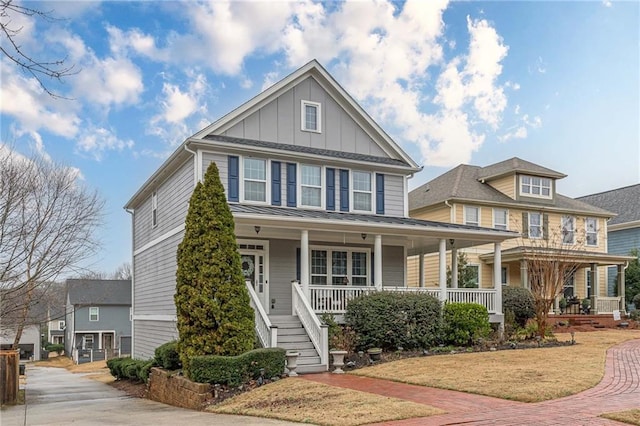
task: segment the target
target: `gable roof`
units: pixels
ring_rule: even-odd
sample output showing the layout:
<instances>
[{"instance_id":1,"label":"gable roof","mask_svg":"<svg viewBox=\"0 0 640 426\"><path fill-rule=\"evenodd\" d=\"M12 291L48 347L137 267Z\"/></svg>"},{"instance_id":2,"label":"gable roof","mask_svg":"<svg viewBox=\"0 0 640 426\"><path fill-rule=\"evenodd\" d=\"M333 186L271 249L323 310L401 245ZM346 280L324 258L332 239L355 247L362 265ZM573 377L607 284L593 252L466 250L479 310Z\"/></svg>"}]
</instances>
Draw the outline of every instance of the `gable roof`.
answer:
<instances>
[{"instance_id":1,"label":"gable roof","mask_svg":"<svg viewBox=\"0 0 640 426\"><path fill-rule=\"evenodd\" d=\"M533 175L559 179L566 177L567 175L558 172L516 157L481 168L481 170L478 174L478 179L483 180L489 180L517 173L531 174Z\"/></svg>"},{"instance_id":2,"label":"gable roof","mask_svg":"<svg viewBox=\"0 0 640 426\"><path fill-rule=\"evenodd\" d=\"M556 193L555 204L551 206L520 202L516 201L482 181L491 175L485 171L490 168L490 172L506 170L506 164L513 164L512 159L499 163L499 167L484 167L468 165L460 165L411 191L409 195L409 210L413 211L424 207L435 205L451 200L468 201L472 202L515 206L513 207L528 207L580 212L612 217L614 215L610 212L575 199ZM532 173L534 169L527 166L527 173ZM521 170L525 170L522 163L518 163Z\"/></svg>"},{"instance_id":3,"label":"gable roof","mask_svg":"<svg viewBox=\"0 0 640 426\"><path fill-rule=\"evenodd\" d=\"M597 207L611 211L618 214L618 215L609 221L609 225L615 225L633 222L640 221L640 184L637 184L603 192L579 197L576 199Z\"/></svg>"},{"instance_id":4,"label":"gable roof","mask_svg":"<svg viewBox=\"0 0 640 426\"><path fill-rule=\"evenodd\" d=\"M131 280L106 280L84 279L67 279L67 289L68 299L71 305L131 305Z\"/></svg>"}]
</instances>

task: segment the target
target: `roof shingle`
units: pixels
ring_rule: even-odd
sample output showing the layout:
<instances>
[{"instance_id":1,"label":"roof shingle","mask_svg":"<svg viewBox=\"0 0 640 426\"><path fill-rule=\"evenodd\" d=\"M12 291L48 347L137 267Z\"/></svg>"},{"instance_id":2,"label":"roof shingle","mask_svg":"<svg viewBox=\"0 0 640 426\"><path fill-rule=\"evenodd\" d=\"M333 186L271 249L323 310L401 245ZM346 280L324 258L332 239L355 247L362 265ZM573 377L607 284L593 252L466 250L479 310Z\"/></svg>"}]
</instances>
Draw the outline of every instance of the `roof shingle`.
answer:
<instances>
[{"instance_id":1,"label":"roof shingle","mask_svg":"<svg viewBox=\"0 0 640 426\"><path fill-rule=\"evenodd\" d=\"M619 215L609 221L609 225L613 225L626 223L640 221L640 184L633 185L599 193L579 197L576 199L597 207L611 211Z\"/></svg>"}]
</instances>

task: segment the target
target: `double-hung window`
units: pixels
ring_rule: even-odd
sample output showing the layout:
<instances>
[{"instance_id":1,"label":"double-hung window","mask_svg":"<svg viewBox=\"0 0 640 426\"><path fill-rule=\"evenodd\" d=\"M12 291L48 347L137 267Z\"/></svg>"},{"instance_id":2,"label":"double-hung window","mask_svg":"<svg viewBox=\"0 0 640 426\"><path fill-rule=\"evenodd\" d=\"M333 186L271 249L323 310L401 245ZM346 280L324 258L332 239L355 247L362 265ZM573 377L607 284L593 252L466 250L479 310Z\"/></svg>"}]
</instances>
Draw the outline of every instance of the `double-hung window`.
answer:
<instances>
[{"instance_id":1,"label":"double-hung window","mask_svg":"<svg viewBox=\"0 0 640 426\"><path fill-rule=\"evenodd\" d=\"M528 234L529 238L534 239L539 239L543 237L543 233L542 214L537 212L530 212L528 215Z\"/></svg>"},{"instance_id":2,"label":"double-hung window","mask_svg":"<svg viewBox=\"0 0 640 426\"><path fill-rule=\"evenodd\" d=\"M508 229L508 211L505 209L501 209L493 208L493 223L495 229L506 230Z\"/></svg>"},{"instance_id":3,"label":"double-hung window","mask_svg":"<svg viewBox=\"0 0 640 426\"><path fill-rule=\"evenodd\" d=\"M93 349L94 341L94 336L92 335L86 335L84 336L83 337L83 349Z\"/></svg>"},{"instance_id":4,"label":"double-hung window","mask_svg":"<svg viewBox=\"0 0 640 426\"><path fill-rule=\"evenodd\" d=\"M300 165L300 181L301 185L300 196L300 206L317 207L322 207L322 167L318 166L306 165Z\"/></svg>"},{"instance_id":5,"label":"double-hung window","mask_svg":"<svg viewBox=\"0 0 640 426\"><path fill-rule=\"evenodd\" d=\"M301 116L302 130L307 131L321 133L321 105L320 103L303 100L301 106Z\"/></svg>"},{"instance_id":6,"label":"double-hung window","mask_svg":"<svg viewBox=\"0 0 640 426\"><path fill-rule=\"evenodd\" d=\"M543 198L551 198L551 179L547 178L538 177L522 175L520 178L520 191L521 195Z\"/></svg>"},{"instance_id":7,"label":"double-hung window","mask_svg":"<svg viewBox=\"0 0 640 426\"><path fill-rule=\"evenodd\" d=\"M597 218L586 218L585 221L586 241L586 245L591 246L598 246L598 239Z\"/></svg>"},{"instance_id":8,"label":"double-hung window","mask_svg":"<svg viewBox=\"0 0 640 426\"><path fill-rule=\"evenodd\" d=\"M156 227L157 225L157 208L158 206L157 193L155 190L152 194L151 203L151 217L152 227Z\"/></svg>"},{"instance_id":9,"label":"double-hung window","mask_svg":"<svg viewBox=\"0 0 640 426\"><path fill-rule=\"evenodd\" d=\"M480 220L480 210L478 207L470 206L464 206L464 221L465 225L479 226Z\"/></svg>"},{"instance_id":10,"label":"double-hung window","mask_svg":"<svg viewBox=\"0 0 640 426\"><path fill-rule=\"evenodd\" d=\"M244 158L243 180L244 182L244 201L267 202L267 161L263 159L249 158Z\"/></svg>"},{"instance_id":11,"label":"double-hung window","mask_svg":"<svg viewBox=\"0 0 640 426\"><path fill-rule=\"evenodd\" d=\"M353 196L353 210L357 211L372 212L372 202L373 198L372 195L373 191L372 174L368 172L354 171L352 173L353 188L352 192Z\"/></svg>"},{"instance_id":12,"label":"double-hung window","mask_svg":"<svg viewBox=\"0 0 640 426\"><path fill-rule=\"evenodd\" d=\"M366 286L369 282L370 269L368 260L370 256L369 250L355 249L336 249L336 250L320 248L315 248L311 250L311 285L343 285Z\"/></svg>"},{"instance_id":13,"label":"double-hung window","mask_svg":"<svg viewBox=\"0 0 640 426\"><path fill-rule=\"evenodd\" d=\"M99 321L99 307L90 307L89 310L89 321L96 322L94 321Z\"/></svg>"},{"instance_id":14,"label":"double-hung window","mask_svg":"<svg viewBox=\"0 0 640 426\"><path fill-rule=\"evenodd\" d=\"M58 321L58 330L65 330L65 321Z\"/></svg>"},{"instance_id":15,"label":"double-hung window","mask_svg":"<svg viewBox=\"0 0 640 426\"><path fill-rule=\"evenodd\" d=\"M575 217L571 216L562 216L562 238L563 244L574 244L575 240Z\"/></svg>"}]
</instances>

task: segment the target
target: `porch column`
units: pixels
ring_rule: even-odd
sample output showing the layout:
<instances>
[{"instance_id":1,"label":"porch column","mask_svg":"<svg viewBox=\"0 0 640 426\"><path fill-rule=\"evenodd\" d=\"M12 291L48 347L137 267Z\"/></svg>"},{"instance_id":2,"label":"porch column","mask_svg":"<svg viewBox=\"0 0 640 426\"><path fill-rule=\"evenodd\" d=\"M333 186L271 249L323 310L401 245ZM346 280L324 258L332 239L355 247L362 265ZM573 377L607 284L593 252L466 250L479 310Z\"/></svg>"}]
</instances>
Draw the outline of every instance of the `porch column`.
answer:
<instances>
[{"instance_id":1,"label":"porch column","mask_svg":"<svg viewBox=\"0 0 640 426\"><path fill-rule=\"evenodd\" d=\"M501 261L501 243L497 241L494 245L494 278L495 300L496 307L495 305L496 314L502 314L502 287L501 272L502 268Z\"/></svg>"},{"instance_id":2,"label":"porch column","mask_svg":"<svg viewBox=\"0 0 640 426\"><path fill-rule=\"evenodd\" d=\"M440 239L439 244L439 277L440 299L443 302L447 300L446 275L446 239Z\"/></svg>"},{"instance_id":3,"label":"porch column","mask_svg":"<svg viewBox=\"0 0 640 426\"><path fill-rule=\"evenodd\" d=\"M454 288L458 288L458 262L457 249L452 247L451 254L451 262L452 266L451 271L451 287Z\"/></svg>"},{"instance_id":4,"label":"porch column","mask_svg":"<svg viewBox=\"0 0 640 426\"><path fill-rule=\"evenodd\" d=\"M382 276L382 239L381 235L375 235L374 244L374 268L375 282L375 286L378 290L382 290L383 281Z\"/></svg>"},{"instance_id":5,"label":"porch column","mask_svg":"<svg viewBox=\"0 0 640 426\"><path fill-rule=\"evenodd\" d=\"M617 270L618 268L617 281L618 291L617 293L620 298L620 303L621 307L620 308L621 312L626 312L627 307L626 305L625 282L625 265L618 265Z\"/></svg>"},{"instance_id":6,"label":"porch column","mask_svg":"<svg viewBox=\"0 0 640 426\"><path fill-rule=\"evenodd\" d=\"M591 309L593 313L597 313L598 300L599 294L598 264L592 263L590 268L591 278L592 295L591 300Z\"/></svg>"},{"instance_id":7,"label":"porch column","mask_svg":"<svg viewBox=\"0 0 640 426\"><path fill-rule=\"evenodd\" d=\"M308 300L310 300L309 277L309 241L308 230L301 230L301 242L300 265L300 280L303 291Z\"/></svg>"},{"instance_id":8,"label":"porch column","mask_svg":"<svg viewBox=\"0 0 640 426\"><path fill-rule=\"evenodd\" d=\"M423 288L425 287L424 270L424 253L420 253L419 258L419 287Z\"/></svg>"},{"instance_id":9,"label":"porch column","mask_svg":"<svg viewBox=\"0 0 640 426\"><path fill-rule=\"evenodd\" d=\"M103 349L102 344L102 332L99 332L98 335L98 350L102 350Z\"/></svg>"},{"instance_id":10,"label":"porch column","mask_svg":"<svg viewBox=\"0 0 640 426\"><path fill-rule=\"evenodd\" d=\"M530 289L530 285L528 281L528 272L527 261L525 260L521 260L520 263L521 284L523 288L525 288Z\"/></svg>"}]
</instances>

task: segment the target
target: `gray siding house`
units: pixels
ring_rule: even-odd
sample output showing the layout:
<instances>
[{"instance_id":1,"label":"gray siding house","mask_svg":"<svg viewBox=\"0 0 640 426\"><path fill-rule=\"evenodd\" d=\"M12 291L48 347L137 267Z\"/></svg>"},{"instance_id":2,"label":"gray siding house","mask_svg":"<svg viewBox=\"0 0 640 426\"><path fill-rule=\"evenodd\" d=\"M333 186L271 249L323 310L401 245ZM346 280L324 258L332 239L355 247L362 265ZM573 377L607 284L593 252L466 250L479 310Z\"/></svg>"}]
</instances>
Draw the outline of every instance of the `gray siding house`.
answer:
<instances>
[{"instance_id":1,"label":"gray siding house","mask_svg":"<svg viewBox=\"0 0 640 426\"><path fill-rule=\"evenodd\" d=\"M299 371L327 370L326 328L317 319L321 311L342 315L349 300L363 293L386 289L407 290L406 258L411 254L438 252L444 256L446 243L454 238L460 247L499 242L516 235L512 232L408 218L407 191L409 178L422 169L389 137L317 61L312 61L185 141L135 193L125 207L132 217L133 259L133 357L151 358L156 347L177 337L174 298L177 248L182 239L189 200L194 187L212 162L216 163L234 219L243 271L255 313L257 333L263 345L300 350ZM442 287L430 290L444 300L486 300L494 317L501 318L500 292L485 289L483 294L446 289L444 260L439 267Z\"/></svg>"},{"instance_id":2,"label":"gray siding house","mask_svg":"<svg viewBox=\"0 0 640 426\"><path fill-rule=\"evenodd\" d=\"M129 354L131 353L131 280L124 280L67 279L67 295L65 328L65 353L73 357L76 362L88 361L83 358L100 359Z\"/></svg>"},{"instance_id":3,"label":"gray siding house","mask_svg":"<svg viewBox=\"0 0 640 426\"><path fill-rule=\"evenodd\" d=\"M640 184L636 184L630 186L585 196L576 199L607 210L618 214L608 222L608 253L612 254L627 255L633 249L640 249ZM608 286L610 295L614 294L616 279L616 268L609 268L608 273Z\"/></svg>"}]
</instances>

